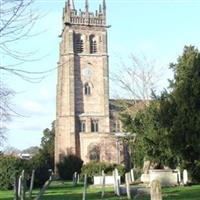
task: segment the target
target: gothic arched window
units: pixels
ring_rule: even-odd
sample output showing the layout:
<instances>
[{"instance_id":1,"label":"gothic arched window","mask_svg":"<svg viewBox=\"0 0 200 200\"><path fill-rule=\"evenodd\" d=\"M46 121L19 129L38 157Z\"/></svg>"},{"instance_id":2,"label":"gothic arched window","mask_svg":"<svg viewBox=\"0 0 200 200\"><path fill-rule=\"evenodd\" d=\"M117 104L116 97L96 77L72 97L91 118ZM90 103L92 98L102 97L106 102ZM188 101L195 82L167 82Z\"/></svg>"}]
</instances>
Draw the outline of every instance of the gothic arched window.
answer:
<instances>
[{"instance_id":1,"label":"gothic arched window","mask_svg":"<svg viewBox=\"0 0 200 200\"><path fill-rule=\"evenodd\" d=\"M85 83L84 88L84 94L88 96L91 95L91 88L89 83Z\"/></svg>"},{"instance_id":2,"label":"gothic arched window","mask_svg":"<svg viewBox=\"0 0 200 200\"><path fill-rule=\"evenodd\" d=\"M89 39L90 43L90 53L93 54L97 52L97 43L94 35L91 35Z\"/></svg>"},{"instance_id":3,"label":"gothic arched window","mask_svg":"<svg viewBox=\"0 0 200 200\"><path fill-rule=\"evenodd\" d=\"M83 38L81 34L77 34L75 37L75 52L78 53L82 53L84 50L84 43Z\"/></svg>"},{"instance_id":4,"label":"gothic arched window","mask_svg":"<svg viewBox=\"0 0 200 200\"><path fill-rule=\"evenodd\" d=\"M100 145L94 144L90 144L88 147L88 156L91 162L92 161L100 161L100 151L101 153Z\"/></svg>"}]
</instances>

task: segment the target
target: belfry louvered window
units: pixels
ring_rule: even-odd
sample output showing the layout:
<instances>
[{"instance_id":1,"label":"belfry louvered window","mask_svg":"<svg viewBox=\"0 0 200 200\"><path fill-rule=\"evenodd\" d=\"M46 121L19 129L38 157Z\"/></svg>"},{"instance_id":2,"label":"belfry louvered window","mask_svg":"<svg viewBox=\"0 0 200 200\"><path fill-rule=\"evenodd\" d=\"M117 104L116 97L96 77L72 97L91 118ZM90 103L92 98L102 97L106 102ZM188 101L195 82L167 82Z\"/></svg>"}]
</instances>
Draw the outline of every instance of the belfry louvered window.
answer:
<instances>
[{"instance_id":1,"label":"belfry louvered window","mask_svg":"<svg viewBox=\"0 0 200 200\"><path fill-rule=\"evenodd\" d=\"M97 53L97 43L94 35L91 35L90 38L90 53L92 54Z\"/></svg>"},{"instance_id":2,"label":"belfry louvered window","mask_svg":"<svg viewBox=\"0 0 200 200\"><path fill-rule=\"evenodd\" d=\"M97 120L91 120L91 132L98 132L99 130L99 121Z\"/></svg>"},{"instance_id":3,"label":"belfry louvered window","mask_svg":"<svg viewBox=\"0 0 200 200\"><path fill-rule=\"evenodd\" d=\"M81 35L79 34L77 34L75 38L75 49L76 53L82 53L84 50L84 42Z\"/></svg>"}]
</instances>

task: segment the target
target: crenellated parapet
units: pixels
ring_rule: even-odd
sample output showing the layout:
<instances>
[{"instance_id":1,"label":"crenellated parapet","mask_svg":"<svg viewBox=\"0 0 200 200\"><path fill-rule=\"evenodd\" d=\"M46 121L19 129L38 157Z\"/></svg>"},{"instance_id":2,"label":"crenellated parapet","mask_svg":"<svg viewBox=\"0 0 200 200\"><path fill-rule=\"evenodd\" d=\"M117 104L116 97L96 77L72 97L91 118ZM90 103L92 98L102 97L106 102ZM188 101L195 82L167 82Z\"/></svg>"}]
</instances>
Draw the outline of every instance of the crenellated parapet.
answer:
<instances>
[{"instance_id":1,"label":"crenellated parapet","mask_svg":"<svg viewBox=\"0 0 200 200\"><path fill-rule=\"evenodd\" d=\"M105 0L103 0L103 4L101 5L100 3L99 8L99 9L94 12L89 12L89 4L87 0L85 2L85 11L79 10L78 12L75 8L73 0L68 0L68 2L66 2L65 7L63 11L63 24L70 25L76 25L95 26L106 26L106 5Z\"/></svg>"}]
</instances>

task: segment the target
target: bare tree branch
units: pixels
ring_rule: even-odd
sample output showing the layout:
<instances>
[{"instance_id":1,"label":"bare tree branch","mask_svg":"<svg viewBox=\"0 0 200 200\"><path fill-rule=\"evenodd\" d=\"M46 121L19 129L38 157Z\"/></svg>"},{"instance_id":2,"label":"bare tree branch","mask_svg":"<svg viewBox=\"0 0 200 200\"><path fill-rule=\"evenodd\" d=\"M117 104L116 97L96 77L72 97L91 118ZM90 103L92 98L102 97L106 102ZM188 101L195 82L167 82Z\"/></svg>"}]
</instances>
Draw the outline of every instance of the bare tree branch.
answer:
<instances>
[{"instance_id":1,"label":"bare tree branch","mask_svg":"<svg viewBox=\"0 0 200 200\"><path fill-rule=\"evenodd\" d=\"M132 54L131 54L127 63L124 62L122 58L118 57L119 58L119 62L118 64L120 69L119 71L112 74L111 79L115 84L116 85L120 88L118 94L121 93L125 94L126 98L128 97L127 101L123 100L125 98L117 96L123 101L118 101L128 112L135 111L134 105L135 105L140 109L145 106L148 105L151 98L152 91L154 91L156 87L156 84L159 78L158 77L156 72L155 71L155 65L153 62L149 62L147 58L144 55L141 60ZM132 102L132 106L130 106L130 102Z\"/></svg>"}]
</instances>

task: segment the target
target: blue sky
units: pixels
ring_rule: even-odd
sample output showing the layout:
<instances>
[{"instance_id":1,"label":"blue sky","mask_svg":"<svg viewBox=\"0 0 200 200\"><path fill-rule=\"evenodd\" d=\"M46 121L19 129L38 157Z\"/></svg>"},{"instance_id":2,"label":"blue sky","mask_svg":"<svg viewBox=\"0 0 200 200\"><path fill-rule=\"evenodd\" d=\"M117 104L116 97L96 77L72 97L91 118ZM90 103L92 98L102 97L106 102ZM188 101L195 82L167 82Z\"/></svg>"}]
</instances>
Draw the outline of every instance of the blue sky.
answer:
<instances>
[{"instance_id":1,"label":"blue sky","mask_svg":"<svg viewBox=\"0 0 200 200\"><path fill-rule=\"evenodd\" d=\"M110 73L117 72L119 69L117 56L119 55L128 63L127 57L132 53L137 56L144 55L150 60L155 60L155 65L162 75L159 82L157 90L161 90L163 87L167 87L167 79L172 77L172 73L168 69L168 63L176 61L177 57L181 55L184 45L192 44L200 48L200 28L199 24L200 16L200 0L194 0L122 0L107 0L107 19L108 23L112 27L108 30L109 38L108 42L110 58ZM43 129L51 126L51 122L55 119L55 113L56 75L56 69L47 74L45 78L42 82L34 84L26 82L17 77L4 75L2 79L12 88L16 91L16 97L12 100L13 106L17 112L25 117L14 117L8 125L7 141L5 145L9 145L22 149L32 146L39 145ZM32 57L43 57L40 60L26 63L22 68L34 71L44 71L50 69L55 68L58 60L58 47L60 39L58 37L61 31L62 20L61 22L62 10L65 0L36 0L34 7L35 11L42 16L34 28L33 32L42 32L37 36L25 41L21 41L13 45L18 49L37 52ZM94 10L98 8L98 4L102 2L101 0L89 0L90 6L90 10ZM74 0L77 9L83 8L84 0ZM112 97L116 88L111 84L110 92Z\"/></svg>"}]
</instances>

